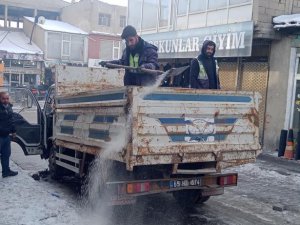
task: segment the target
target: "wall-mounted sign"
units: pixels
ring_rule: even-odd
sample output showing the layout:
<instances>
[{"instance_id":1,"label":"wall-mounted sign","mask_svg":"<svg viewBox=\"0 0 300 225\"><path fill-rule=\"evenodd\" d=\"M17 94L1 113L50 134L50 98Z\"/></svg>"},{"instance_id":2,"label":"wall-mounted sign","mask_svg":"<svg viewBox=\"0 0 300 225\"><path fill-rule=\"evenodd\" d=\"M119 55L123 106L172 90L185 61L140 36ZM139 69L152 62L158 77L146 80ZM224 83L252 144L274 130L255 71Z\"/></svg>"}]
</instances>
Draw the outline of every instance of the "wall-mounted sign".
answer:
<instances>
[{"instance_id":1,"label":"wall-mounted sign","mask_svg":"<svg viewBox=\"0 0 300 225\"><path fill-rule=\"evenodd\" d=\"M216 57L236 57L251 56L253 36L253 21L223 25L202 28L181 30L168 32L163 32L151 34L141 34L142 38L158 47L159 58L193 58L197 56L201 50L202 44L205 40L211 40L215 42L217 46L216 53Z\"/></svg>"}]
</instances>

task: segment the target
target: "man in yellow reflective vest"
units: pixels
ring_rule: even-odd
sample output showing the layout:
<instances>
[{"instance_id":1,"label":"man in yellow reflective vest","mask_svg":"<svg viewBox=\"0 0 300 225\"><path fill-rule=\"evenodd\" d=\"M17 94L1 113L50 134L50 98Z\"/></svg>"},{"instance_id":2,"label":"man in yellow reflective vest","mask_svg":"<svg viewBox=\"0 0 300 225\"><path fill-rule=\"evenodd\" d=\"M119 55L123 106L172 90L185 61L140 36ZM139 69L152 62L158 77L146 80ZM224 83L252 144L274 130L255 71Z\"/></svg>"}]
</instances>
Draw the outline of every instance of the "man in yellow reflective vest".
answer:
<instances>
[{"instance_id":1,"label":"man in yellow reflective vest","mask_svg":"<svg viewBox=\"0 0 300 225\"><path fill-rule=\"evenodd\" d=\"M139 36L137 34L136 29L132 26L129 25L124 28L122 33L121 38L125 40L126 44L126 47L120 60L108 61L109 63L130 66L138 69L130 70L126 70L124 78L124 85L148 86L154 84L156 80L156 75L141 72L141 68L156 70L159 68L158 60L157 47L145 41ZM102 66L106 66L106 60L99 63Z\"/></svg>"},{"instance_id":2,"label":"man in yellow reflective vest","mask_svg":"<svg viewBox=\"0 0 300 225\"><path fill-rule=\"evenodd\" d=\"M207 40L203 42L203 45L201 51L201 52L196 58L191 61L190 70L190 86L191 88L202 89L220 89L220 83L218 73L218 66L217 61L214 56L216 47L216 45L213 41Z\"/></svg>"}]
</instances>

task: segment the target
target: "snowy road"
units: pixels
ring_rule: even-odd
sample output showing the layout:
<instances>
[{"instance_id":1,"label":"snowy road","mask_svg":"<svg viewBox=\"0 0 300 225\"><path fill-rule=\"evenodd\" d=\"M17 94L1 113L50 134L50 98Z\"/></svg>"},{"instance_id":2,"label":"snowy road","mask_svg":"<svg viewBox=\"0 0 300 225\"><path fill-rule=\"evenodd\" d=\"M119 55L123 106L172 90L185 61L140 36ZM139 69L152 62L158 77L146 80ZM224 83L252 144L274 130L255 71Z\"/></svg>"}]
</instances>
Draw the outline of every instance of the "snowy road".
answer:
<instances>
[{"instance_id":1,"label":"snowy road","mask_svg":"<svg viewBox=\"0 0 300 225\"><path fill-rule=\"evenodd\" d=\"M291 165L291 169L282 167L272 162L259 160L254 164L250 164L229 170L239 172L239 182L238 187L228 188L224 195L212 198L202 206L197 206L194 210L187 212L182 210L176 203L172 196L167 194L153 196L139 201L131 211L127 210L123 218L114 215L107 221L110 213L99 209L95 212L87 213L81 208L76 194L66 185L50 181L34 181L30 175L46 166L45 162L41 163L39 157L25 158L15 150L12 158L16 163L12 162L12 168L19 171L19 176L4 179L0 177L0 225L77 225L81 224L98 225L116 224L133 225L194 225L198 224L211 225L246 225L250 224L269 225L300 224L300 173L292 172L295 165ZM273 206L284 211L273 210Z\"/></svg>"}]
</instances>

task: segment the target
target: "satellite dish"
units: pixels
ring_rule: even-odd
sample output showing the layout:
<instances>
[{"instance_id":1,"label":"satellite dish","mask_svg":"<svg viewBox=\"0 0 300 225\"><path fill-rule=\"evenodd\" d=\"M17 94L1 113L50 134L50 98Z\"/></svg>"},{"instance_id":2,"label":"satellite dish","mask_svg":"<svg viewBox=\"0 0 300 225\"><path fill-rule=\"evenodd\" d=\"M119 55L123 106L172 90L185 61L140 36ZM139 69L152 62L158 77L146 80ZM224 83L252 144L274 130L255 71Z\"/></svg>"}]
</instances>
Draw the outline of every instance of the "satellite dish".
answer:
<instances>
[{"instance_id":1,"label":"satellite dish","mask_svg":"<svg viewBox=\"0 0 300 225\"><path fill-rule=\"evenodd\" d=\"M38 18L38 24L44 24L46 19L44 18L46 17L41 16L39 17Z\"/></svg>"}]
</instances>

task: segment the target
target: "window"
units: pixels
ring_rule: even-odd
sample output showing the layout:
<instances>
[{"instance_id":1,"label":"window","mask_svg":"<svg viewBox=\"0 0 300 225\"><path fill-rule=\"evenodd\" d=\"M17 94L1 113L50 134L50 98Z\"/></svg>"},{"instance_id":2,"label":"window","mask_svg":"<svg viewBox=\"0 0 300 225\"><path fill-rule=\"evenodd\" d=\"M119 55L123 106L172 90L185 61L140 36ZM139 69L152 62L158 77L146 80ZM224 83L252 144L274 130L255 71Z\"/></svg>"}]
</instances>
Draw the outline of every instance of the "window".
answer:
<instances>
[{"instance_id":1,"label":"window","mask_svg":"<svg viewBox=\"0 0 300 225\"><path fill-rule=\"evenodd\" d=\"M141 26L142 16L142 4L143 0L131 0L129 1L128 2L128 24L132 25L133 26L138 30L139 30Z\"/></svg>"},{"instance_id":2,"label":"window","mask_svg":"<svg viewBox=\"0 0 300 225\"><path fill-rule=\"evenodd\" d=\"M158 1L156 0L144 0L143 10L143 14L142 29L147 29L156 28L157 23L158 5Z\"/></svg>"},{"instance_id":3,"label":"window","mask_svg":"<svg viewBox=\"0 0 300 225\"><path fill-rule=\"evenodd\" d=\"M177 13L179 15L186 15L187 13L188 0L178 0L178 4Z\"/></svg>"},{"instance_id":4,"label":"window","mask_svg":"<svg viewBox=\"0 0 300 225\"><path fill-rule=\"evenodd\" d=\"M76 61L83 61L84 59L84 37L82 36L76 35L72 35L71 40L71 58L69 59Z\"/></svg>"},{"instance_id":5,"label":"window","mask_svg":"<svg viewBox=\"0 0 300 225\"><path fill-rule=\"evenodd\" d=\"M101 40L100 43L100 59L103 60L119 59L121 54L121 41L103 40Z\"/></svg>"},{"instance_id":6,"label":"window","mask_svg":"<svg viewBox=\"0 0 300 225\"><path fill-rule=\"evenodd\" d=\"M23 61L17 60L12 60L11 62L11 66L14 67L23 67Z\"/></svg>"},{"instance_id":7,"label":"window","mask_svg":"<svg viewBox=\"0 0 300 225\"><path fill-rule=\"evenodd\" d=\"M60 59L61 57L61 51L62 53L61 47L62 43L61 38L62 40L61 34L59 33L48 32L47 53L47 58L52 59Z\"/></svg>"},{"instance_id":8,"label":"window","mask_svg":"<svg viewBox=\"0 0 300 225\"><path fill-rule=\"evenodd\" d=\"M70 56L71 39L71 35L69 34L63 34L62 49L62 56Z\"/></svg>"},{"instance_id":9,"label":"window","mask_svg":"<svg viewBox=\"0 0 300 225\"><path fill-rule=\"evenodd\" d=\"M126 26L126 16L120 16L120 27L122 28Z\"/></svg>"},{"instance_id":10,"label":"window","mask_svg":"<svg viewBox=\"0 0 300 225\"><path fill-rule=\"evenodd\" d=\"M252 1L250 0L230 0L230 3L228 4L233 5L246 3L250 3Z\"/></svg>"},{"instance_id":11,"label":"window","mask_svg":"<svg viewBox=\"0 0 300 225\"><path fill-rule=\"evenodd\" d=\"M110 26L111 15L107 14L99 14L99 19L98 24L101 25L106 26Z\"/></svg>"},{"instance_id":12,"label":"window","mask_svg":"<svg viewBox=\"0 0 300 225\"><path fill-rule=\"evenodd\" d=\"M170 9L169 4L169 0L160 0L160 11L159 26L162 27L168 26L169 17Z\"/></svg>"},{"instance_id":13,"label":"window","mask_svg":"<svg viewBox=\"0 0 300 225\"><path fill-rule=\"evenodd\" d=\"M60 33L48 32L48 36L47 57L49 59L56 59L60 60L60 59L64 60L83 61L84 59L85 37L81 35L75 34L70 34L66 33L62 34Z\"/></svg>"},{"instance_id":14,"label":"window","mask_svg":"<svg viewBox=\"0 0 300 225\"><path fill-rule=\"evenodd\" d=\"M218 1L214 0L209 0L209 4L208 7L209 9L213 9L222 8L227 6L227 0L216 0Z\"/></svg>"},{"instance_id":15,"label":"window","mask_svg":"<svg viewBox=\"0 0 300 225\"><path fill-rule=\"evenodd\" d=\"M113 59L119 59L120 57L121 43L120 41L114 41L113 54Z\"/></svg>"},{"instance_id":16,"label":"window","mask_svg":"<svg viewBox=\"0 0 300 225\"><path fill-rule=\"evenodd\" d=\"M109 60L113 58L113 41L109 40L101 40L100 43L100 59L103 60Z\"/></svg>"},{"instance_id":17,"label":"window","mask_svg":"<svg viewBox=\"0 0 300 225\"><path fill-rule=\"evenodd\" d=\"M207 4L207 0L190 0L189 5L189 11L190 13L202 11L206 11L207 7L206 2Z\"/></svg>"}]
</instances>

